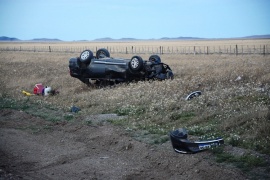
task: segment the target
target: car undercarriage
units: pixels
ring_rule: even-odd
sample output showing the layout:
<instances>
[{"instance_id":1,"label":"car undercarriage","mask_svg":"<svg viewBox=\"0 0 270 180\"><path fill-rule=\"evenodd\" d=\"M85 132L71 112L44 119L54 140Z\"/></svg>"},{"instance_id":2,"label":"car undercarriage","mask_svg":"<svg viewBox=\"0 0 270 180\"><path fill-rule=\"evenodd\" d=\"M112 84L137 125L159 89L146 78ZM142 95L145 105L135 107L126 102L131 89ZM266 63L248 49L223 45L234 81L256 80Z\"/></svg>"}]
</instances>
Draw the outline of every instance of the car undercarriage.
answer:
<instances>
[{"instance_id":1,"label":"car undercarriage","mask_svg":"<svg viewBox=\"0 0 270 180\"><path fill-rule=\"evenodd\" d=\"M84 50L80 55L80 57L70 59L69 62L70 75L75 78L77 78L82 82L88 85L94 84L99 85L110 85L119 83L124 82L141 81L148 80L158 80L173 79L174 75L169 65L162 63L160 57L157 55L151 55L148 60L144 60L139 56L133 56L131 59L115 58L110 57L110 52L106 49L102 48L97 51L94 57L92 50Z\"/></svg>"}]
</instances>

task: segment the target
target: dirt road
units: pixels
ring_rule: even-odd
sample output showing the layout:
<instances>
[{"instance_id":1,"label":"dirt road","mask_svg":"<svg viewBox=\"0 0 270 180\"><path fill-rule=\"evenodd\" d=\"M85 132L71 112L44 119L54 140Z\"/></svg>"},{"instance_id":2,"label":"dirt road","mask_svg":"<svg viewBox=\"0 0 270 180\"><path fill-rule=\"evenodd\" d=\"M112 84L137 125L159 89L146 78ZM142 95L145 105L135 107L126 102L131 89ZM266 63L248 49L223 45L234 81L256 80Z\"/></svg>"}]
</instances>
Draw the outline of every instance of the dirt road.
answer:
<instances>
[{"instance_id":1,"label":"dirt road","mask_svg":"<svg viewBox=\"0 0 270 180\"><path fill-rule=\"evenodd\" d=\"M181 179L235 179L239 180L247 178L238 170L216 163L211 159L212 155L207 151L200 153L187 155L175 153L172 148L170 142L165 143L161 145L151 145L137 141L130 137L126 131L122 128L106 123L96 126L78 122L67 122L55 123L49 122L37 117L32 116L23 112L3 108L0 112L0 179L77 179Z\"/></svg>"}]
</instances>

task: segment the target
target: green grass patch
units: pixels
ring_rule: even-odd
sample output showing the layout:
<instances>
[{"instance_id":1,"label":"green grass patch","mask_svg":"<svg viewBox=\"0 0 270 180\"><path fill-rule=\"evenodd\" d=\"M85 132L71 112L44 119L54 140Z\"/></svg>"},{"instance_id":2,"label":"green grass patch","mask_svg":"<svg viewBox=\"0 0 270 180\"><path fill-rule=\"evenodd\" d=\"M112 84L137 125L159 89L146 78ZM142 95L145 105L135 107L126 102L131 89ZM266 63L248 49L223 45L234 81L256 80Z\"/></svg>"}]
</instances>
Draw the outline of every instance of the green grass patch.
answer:
<instances>
[{"instance_id":1,"label":"green grass patch","mask_svg":"<svg viewBox=\"0 0 270 180\"><path fill-rule=\"evenodd\" d=\"M204 136L208 134L209 136L216 132L215 127L215 125L213 124L210 124L202 126L196 125L186 128L188 129L188 133L191 135L200 136Z\"/></svg>"},{"instance_id":2,"label":"green grass patch","mask_svg":"<svg viewBox=\"0 0 270 180\"><path fill-rule=\"evenodd\" d=\"M154 140L154 144L162 144L168 141L169 140L169 136L161 136L161 137Z\"/></svg>"},{"instance_id":3,"label":"green grass patch","mask_svg":"<svg viewBox=\"0 0 270 180\"><path fill-rule=\"evenodd\" d=\"M236 96L234 97L229 101L234 102L243 101L258 102L262 103L266 105L269 105L270 103L270 97L266 95L262 94L263 95L246 96Z\"/></svg>"},{"instance_id":4,"label":"green grass patch","mask_svg":"<svg viewBox=\"0 0 270 180\"><path fill-rule=\"evenodd\" d=\"M13 99L7 98L5 98L1 97L0 100L0 108L3 109L10 109L19 110L23 110L23 111L28 109L32 107L31 106L29 103L29 98L27 98L24 100L18 101Z\"/></svg>"},{"instance_id":5,"label":"green grass patch","mask_svg":"<svg viewBox=\"0 0 270 180\"><path fill-rule=\"evenodd\" d=\"M73 119L73 117L63 116L63 112L59 109L51 105L45 103L41 101L35 102L33 101L28 97L22 100L15 100L10 98L2 97L0 99L0 108L3 109L12 109L24 112L34 116L39 117L46 120L54 123L57 122L64 120L70 121L69 120Z\"/></svg>"},{"instance_id":6,"label":"green grass patch","mask_svg":"<svg viewBox=\"0 0 270 180\"><path fill-rule=\"evenodd\" d=\"M70 121L74 119L74 115L72 114L66 114L65 116L64 114L64 118L66 121Z\"/></svg>"},{"instance_id":7,"label":"green grass patch","mask_svg":"<svg viewBox=\"0 0 270 180\"><path fill-rule=\"evenodd\" d=\"M56 114L52 111L49 111L45 109L39 109L41 110L32 111L34 110L29 111L25 111L28 113L37 117L39 117L46 120L54 123L57 122L61 121L63 119L62 116L60 116Z\"/></svg>"},{"instance_id":8,"label":"green grass patch","mask_svg":"<svg viewBox=\"0 0 270 180\"><path fill-rule=\"evenodd\" d=\"M196 116L196 115L195 113L191 111L192 112L186 111L188 112L176 113L172 113L172 115L170 117L171 120L178 120L182 122L185 122L190 120Z\"/></svg>"},{"instance_id":9,"label":"green grass patch","mask_svg":"<svg viewBox=\"0 0 270 180\"><path fill-rule=\"evenodd\" d=\"M115 110L114 113L115 113L120 116L125 116L129 115L138 116L142 115L146 111L146 107L142 106L125 106L127 107L122 107Z\"/></svg>"},{"instance_id":10,"label":"green grass patch","mask_svg":"<svg viewBox=\"0 0 270 180\"><path fill-rule=\"evenodd\" d=\"M220 147L212 149L213 154L216 156L216 161L219 163L230 163L244 171L249 171L256 167L265 167L268 165L264 158L250 154L245 154L242 156L235 156L226 152L224 152L223 147Z\"/></svg>"},{"instance_id":11,"label":"green grass patch","mask_svg":"<svg viewBox=\"0 0 270 180\"><path fill-rule=\"evenodd\" d=\"M128 123L128 119L126 118L123 118L119 119L110 119L106 121L109 122L114 125L121 126L126 126Z\"/></svg>"}]
</instances>

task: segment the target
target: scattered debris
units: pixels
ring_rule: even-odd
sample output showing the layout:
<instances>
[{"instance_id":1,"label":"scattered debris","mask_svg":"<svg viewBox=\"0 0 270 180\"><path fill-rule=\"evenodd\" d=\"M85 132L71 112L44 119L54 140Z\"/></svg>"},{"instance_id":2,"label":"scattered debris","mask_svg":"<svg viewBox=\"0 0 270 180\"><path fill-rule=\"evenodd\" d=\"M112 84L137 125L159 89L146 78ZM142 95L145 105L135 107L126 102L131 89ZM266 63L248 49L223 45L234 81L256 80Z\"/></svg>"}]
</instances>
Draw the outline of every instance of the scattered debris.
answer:
<instances>
[{"instance_id":1,"label":"scattered debris","mask_svg":"<svg viewBox=\"0 0 270 180\"><path fill-rule=\"evenodd\" d=\"M42 95L42 90L43 92L44 86L40 83L38 84L37 84L34 86L33 93L37 95Z\"/></svg>"},{"instance_id":2,"label":"scattered debris","mask_svg":"<svg viewBox=\"0 0 270 180\"><path fill-rule=\"evenodd\" d=\"M31 96L36 94L32 94L28 92L23 90L22 93L26 96Z\"/></svg>"},{"instance_id":3,"label":"scattered debris","mask_svg":"<svg viewBox=\"0 0 270 180\"><path fill-rule=\"evenodd\" d=\"M52 89L50 88L52 87L48 87L46 86L43 90L43 94L44 96L48 96L50 93Z\"/></svg>"},{"instance_id":4,"label":"scattered debris","mask_svg":"<svg viewBox=\"0 0 270 180\"><path fill-rule=\"evenodd\" d=\"M43 83L40 83L35 85L33 90L33 94L32 94L29 92L23 90L22 92L25 96L40 95L46 96L50 95L54 95L59 94L59 91L56 90L51 88L52 87L46 86L45 87L41 84Z\"/></svg>"},{"instance_id":5,"label":"scattered debris","mask_svg":"<svg viewBox=\"0 0 270 180\"><path fill-rule=\"evenodd\" d=\"M224 140L222 138L218 138L209 140L201 141L196 141L192 142L187 139L188 134L186 129L184 128L180 128L176 130L171 132L170 133L170 137L173 148L177 153L181 153L185 154L190 153L195 153L218 146L222 144L224 144Z\"/></svg>"},{"instance_id":6,"label":"scattered debris","mask_svg":"<svg viewBox=\"0 0 270 180\"><path fill-rule=\"evenodd\" d=\"M185 98L185 100L189 100L195 97L197 97L201 95L203 93L200 91L195 91L191 93Z\"/></svg>"},{"instance_id":7,"label":"scattered debris","mask_svg":"<svg viewBox=\"0 0 270 180\"><path fill-rule=\"evenodd\" d=\"M72 112L76 113L80 111L81 109L75 106L72 106L71 108L71 112Z\"/></svg>"},{"instance_id":8,"label":"scattered debris","mask_svg":"<svg viewBox=\"0 0 270 180\"><path fill-rule=\"evenodd\" d=\"M241 78L243 77L239 76L233 81L239 81L243 79Z\"/></svg>"},{"instance_id":9,"label":"scattered debris","mask_svg":"<svg viewBox=\"0 0 270 180\"><path fill-rule=\"evenodd\" d=\"M50 87L49 86L45 86L45 88L43 88L42 93L43 96L54 95L59 94L59 91L55 90L54 90Z\"/></svg>"}]
</instances>

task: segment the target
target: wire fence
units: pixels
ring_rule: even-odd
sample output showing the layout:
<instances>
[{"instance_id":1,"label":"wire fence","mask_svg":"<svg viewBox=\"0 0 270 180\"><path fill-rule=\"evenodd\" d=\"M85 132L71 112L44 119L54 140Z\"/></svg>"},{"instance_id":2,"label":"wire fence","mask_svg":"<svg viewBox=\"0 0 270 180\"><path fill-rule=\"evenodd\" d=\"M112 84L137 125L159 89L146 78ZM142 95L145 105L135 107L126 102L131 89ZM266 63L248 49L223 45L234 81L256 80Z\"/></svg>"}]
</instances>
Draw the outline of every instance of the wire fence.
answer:
<instances>
[{"instance_id":1,"label":"wire fence","mask_svg":"<svg viewBox=\"0 0 270 180\"><path fill-rule=\"evenodd\" d=\"M90 49L95 53L98 49L103 48L108 49L110 53L115 54L115 53L126 54L187 54L198 55L203 54L207 55L214 54L242 55L254 54L265 55L270 55L270 49L269 45L225 45L223 46L110 46L104 47L94 46L77 46L79 47L73 46L14 46L0 47L0 51L20 51L43 52L58 52L75 53L79 53L86 49Z\"/></svg>"}]
</instances>

